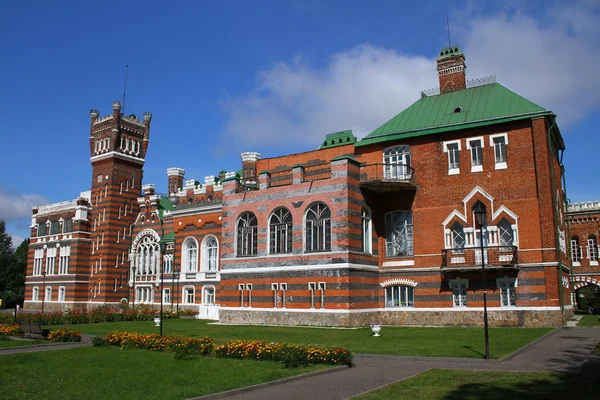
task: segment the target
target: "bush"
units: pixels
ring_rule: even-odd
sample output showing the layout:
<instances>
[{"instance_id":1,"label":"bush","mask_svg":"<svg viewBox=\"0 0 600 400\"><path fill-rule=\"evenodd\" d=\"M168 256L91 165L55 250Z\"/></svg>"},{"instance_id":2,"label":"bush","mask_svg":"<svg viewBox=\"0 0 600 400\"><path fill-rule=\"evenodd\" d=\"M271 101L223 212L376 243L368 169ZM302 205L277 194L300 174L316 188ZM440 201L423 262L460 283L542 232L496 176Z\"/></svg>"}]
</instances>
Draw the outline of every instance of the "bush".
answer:
<instances>
[{"instance_id":1,"label":"bush","mask_svg":"<svg viewBox=\"0 0 600 400\"><path fill-rule=\"evenodd\" d=\"M130 321L148 321L153 319L155 311L145 306L136 307L136 310L125 310L108 306L101 306L88 311L79 309L53 312L43 314L39 312L34 313L26 312L19 312L18 319L24 323L36 323L42 325L68 325L92 323ZM0 323L11 323L14 318L11 314L0 313ZM176 313L165 312L163 315L170 318L178 318Z\"/></svg>"},{"instance_id":2,"label":"bush","mask_svg":"<svg viewBox=\"0 0 600 400\"><path fill-rule=\"evenodd\" d=\"M102 336L95 336L94 338L93 336L92 342L93 346L98 347L107 346L108 343L106 342Z\"/></svg>"},{"instance_id":3,"label":"bush","mask_svg":"<svg viewBox=\"0 0 600 400\"><path fill-rule=\"evenodd\" d=\"M4 341L9 340L9 336L5 334L1 333L0 334L0 341Z\"/></svg>"},{"instance_id":4,"label":"bush","mask_svg":"<svg viewBox=\"0 0 600 400\"><path fill-rule=\"evenodd\" d=\"M590 314L600 313L600 290L596 287L583 287L577 291L577 295L576 296L579 309Z\"/></svg>"},{"instance_id":5,"label":"bush","mask_svg":"<svg viewBox=\"0 0 600 400\"><path fill-rule=\"evenodd\" d=\"M104 336L104 341L109 345L113 345L120 346L122 349L130 347L155 351L170 351L175 353L175 358L179 360L191 359L198 355L202 355L207 356L211 354L214 348L214 344L212 339L207 337L203 338L191 338L183 336L174 335L170 336L160 336L157 334L144 334L121 332L114 332Z\"/></svg>"},{"instance_id":6,"label":"bush","mask_svg":"<svg viewBox=\"0 0 600 400\"><path fill-rule=\"evenodd\" d=\"M19 325L7 324L0 324L0 335L11 336L19 336L23 333L22 332Z\"/></svg>"},{"instance_id":7,"label":"bush","mask_svg":"<svg viewBox=\"0 0 600 400\"><path fill-rule=\"evenodd\" d=\"M81 342L81 334L76 331L68 329L60 329L62 330L51 331L47 338L49 341L60 342Z\"/></svg>"}]
</instances>

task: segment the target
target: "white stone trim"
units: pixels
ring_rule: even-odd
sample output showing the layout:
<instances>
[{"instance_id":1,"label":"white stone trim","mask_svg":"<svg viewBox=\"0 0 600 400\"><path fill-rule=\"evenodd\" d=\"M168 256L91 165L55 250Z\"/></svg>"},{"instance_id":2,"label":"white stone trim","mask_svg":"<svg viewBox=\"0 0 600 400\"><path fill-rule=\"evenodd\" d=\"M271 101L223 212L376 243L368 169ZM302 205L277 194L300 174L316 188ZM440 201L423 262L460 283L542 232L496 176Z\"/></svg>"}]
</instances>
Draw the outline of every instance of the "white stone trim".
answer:
<instances>
[{"instance_id":1,"label":"white stone trim","mask_svg":"<svg viewBox=\"0 0 600 400\"><path fill-rule=\"evenodd\" d=\"M407 266L411 266L415 264L414 260L402 260L400 261L384 261L382 266L385 267L394 267Z\"/></svg>"},{"instance_id":2,"label":"white stone trim","mask_svg":"<svg viewBox=\"0 0 600 400\"><path fill-rule=\"evenodd\" d=\"M462 307L456 308L452 307L444 308L429 308L407 307L378 308L342 310L330 309L318 309L276 308L265 308L229 307L219 306L221 310L237 311L276 312L314 313L349 314L372 312L421 312L426 311L455 313L475 311L483 311L483 307ZM487 307L487 311L501 311L505 312L516 311L559 311L562 309L558 306L538 307L522 307ZM340 329L337 327L324 327L324 329ZM316 328L309 325L308 328ZM564 308L570 308L568 305ZM354 328L359 329L360 327Z\"/></svg>"},{"instance_id":3,"label":"white stone trim","mask_svg":"<svg viewBox=\"0 0 600 400\"><path fill-rule=\"evenodd\" d=\"M260 153L256 152L245 152L241 153L241 158L243 162L248 162L246 161L255 162L261 159L262 157Z\"/></svg>"},{"instance_id":4,"label":"white stone trim","mask_svg":"<svg viewBox=\"0 0 600 400\"><path fill-rule=\"evenodd\" d=\"M232 269L223 269L220 271L221 275L234 274L243 274L250 273L254 274L259 273L265 273L285 271L310 271L325 270L348 269L379 272L379 266L371 266L349 263L341 263L339 264L327 264L307 265L272 267L246 268Z\"/></svg>"},{"instance_id":5,"label":"white stone trim","mask_svg":"<svg viewBox=\"0 0 600 400\"><path fill-rule=\"evenodd\" d=\"M167 176L179 176L183 177L185 173L185 170L181 168L170 167L172 168L167 168Z\"/></svg>"},{"instance_id":6,"label":"white stone trim","mask_svg":"<svg viewBox=\"0 0 600 400\"><path fill-rule=\"evenodd\" d=\"M447 68L439 70L438 73L439 76L444 76L456 73L460 73L464 72L465 68L465 64L459 64L461 65L454 66Z\"/></svg>"},{"instance_id":7,"label":"white stone trim","mask_svg":"<svg viewBox=\"0 0 600 400\"><path fill-rule=\"evenodd\" d=\"M404 278L396 278L394 279L389 279L382 282L380 284L381 287L395 286L399 285L404 286L410 286L415 287L419 284L413 280Z\"/></svg>"},{"instance_id":8,"label":"white stone trim","mask_svg":"<svg viewBox=\"0 0 600 400\"><path fill-rule=\"evenodd\" d=\"M114 151L107 153L96 156L90 158L90 162L94 163L94 162L106 159L113 158L117 158L122 159L143 165L145 162L145 160L141 158L128 155Z\"/></svg>"}]
</instances>

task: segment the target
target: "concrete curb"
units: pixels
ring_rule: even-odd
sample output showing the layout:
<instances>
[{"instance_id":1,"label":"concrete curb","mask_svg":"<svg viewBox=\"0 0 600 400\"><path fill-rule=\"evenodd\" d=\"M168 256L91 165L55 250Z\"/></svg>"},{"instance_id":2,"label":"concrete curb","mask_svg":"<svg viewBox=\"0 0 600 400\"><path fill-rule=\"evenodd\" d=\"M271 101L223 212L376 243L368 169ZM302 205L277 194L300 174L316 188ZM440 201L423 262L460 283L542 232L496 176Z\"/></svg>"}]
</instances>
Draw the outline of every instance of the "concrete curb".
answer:
<instances>
[{"instance_id":1,"label":"concrete curb","mask_svg":"<svg viewBox=\"0 0 600 400\"><path fill-rule=\"evenodd\" d=\"M566 329L564 327L560 327L548 333L529 343L512 353L501 359L499 360L502 362L509 361L513 358L529 348L531 346L547 338L560 332L564 329Z\"/></svg>"},{"instance_id":2,"label":"concrete curb","mask_svg":"<svg viewBox=\"0 0 600 400\"><path fill-rule=\"evenodd\" d=\"M254 385L222 392L207 395L188 399L189 400L211 400L224 398L235 395L283 384L293 381L320 375L327 374L345 369L348 369L348 366L340 366L312 372L306 374L298 375L278 380Z\"/></svg>"}]
</instances>

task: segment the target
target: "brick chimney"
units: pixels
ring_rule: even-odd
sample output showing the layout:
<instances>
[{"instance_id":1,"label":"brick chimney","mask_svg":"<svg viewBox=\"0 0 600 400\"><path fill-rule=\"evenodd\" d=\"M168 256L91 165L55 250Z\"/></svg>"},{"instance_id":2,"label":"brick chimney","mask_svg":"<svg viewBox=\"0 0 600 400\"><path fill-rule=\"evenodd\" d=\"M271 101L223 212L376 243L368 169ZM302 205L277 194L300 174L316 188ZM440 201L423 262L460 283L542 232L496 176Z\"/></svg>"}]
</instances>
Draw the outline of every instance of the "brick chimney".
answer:
<instances>
[{"instance_id":1,"label":"brick chimney","mask_svg":"<svg viewBox=\"0 0 600 400\"><path fill-rule=\"evenodd\" d=\"M439 79L440 94L466 89L466 70L465 57L461 50L458 46L443 48L437 59L437 68Z\"/></svg>"},{"instance_id":2,"label":"brick chimney","mask_svg":"<svg viewBox=\"0 0 600 400\"><path fill-rule=\"evenodd\" d=\"M184 169L178 168L167 168L168 182L168 195L179 192L179 189L183 188L184 180L184 173L185 173Z\"/></svg>"}]
</instances>

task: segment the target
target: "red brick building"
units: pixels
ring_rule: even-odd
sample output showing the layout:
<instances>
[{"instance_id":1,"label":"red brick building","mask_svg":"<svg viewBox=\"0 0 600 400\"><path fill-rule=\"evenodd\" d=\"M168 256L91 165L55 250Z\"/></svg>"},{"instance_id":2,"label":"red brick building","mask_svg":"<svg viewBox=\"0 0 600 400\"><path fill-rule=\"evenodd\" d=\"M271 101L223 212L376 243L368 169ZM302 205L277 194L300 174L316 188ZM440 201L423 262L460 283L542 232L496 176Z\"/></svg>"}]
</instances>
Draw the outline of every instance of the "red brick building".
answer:
<instances>
[{"instance_id":1,"label":"red brick building","mask_svg":"<svg viewBox=\"0 0 600 400\"><path fill-rule=\"evenodd\" d=\"M155 194L154 185L144 185L142 196L134 190L141 181L141 167L148 143L149 115L145 123L132 123L115 109L106 132L122 132L126 126L139 154L125 156L114 146L118 137L109 139L110 156L93 156L92 221L101 218L102 225L90 223L93 254L89 258L95 276L88 279L88 298L73 302L89 306L124 301L157 305L162 297L166 305L195 309L202 316L232 323L358 326L377 322L399 325L482 325L483 296L485 291L491 326L558 326L572 314L570 275L561 158L565 147L555 121L555 115L489 79L467 81L465 58L459 47L444 48L438 56L439 92L421 93L420 99L358 142L350 130L327 135L318 150L264 159L257 153L242 153L242 170L207 176L203 182L184 179L184 169L168 169L168 198ZM92 123L91 149L106 138L102 136L97 111ZM122 192L119 183L129 176L131 192ZM96 272L95 265L99 259L111 261L104 270ZM486 213L482 224L476 223L475 211ZM116 233L132 222L126 237ZM29 307L39 306L28 291ZM127 219L119 209L129 203ZM161 241L167 245L163 255L160 251ZM127 262L123 265L123 251L128 253ZM30 277L28 287L38 282ZM104 233L104 246L98 233Z\"/></svg>"}]
</instances>

